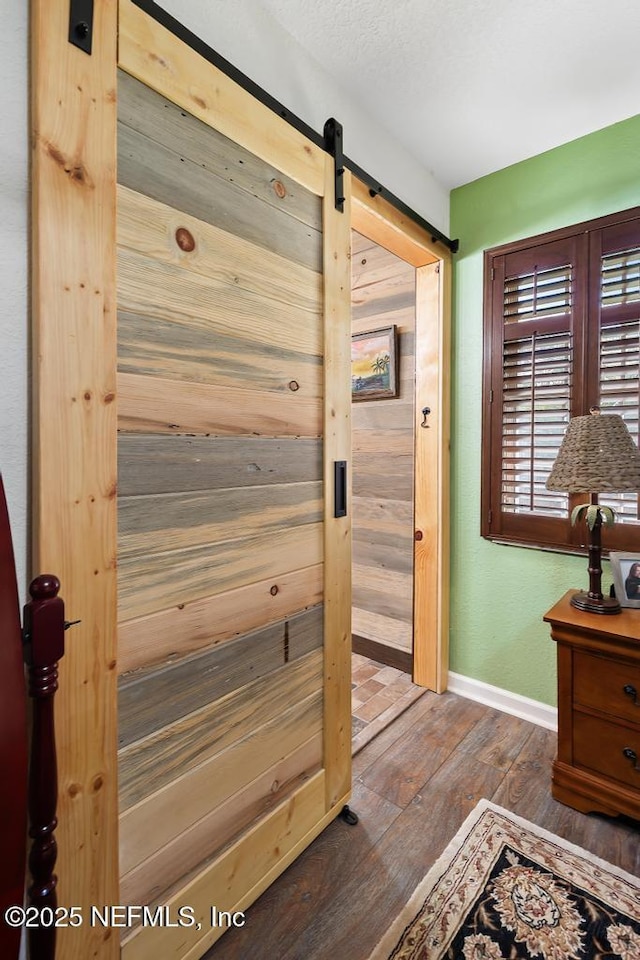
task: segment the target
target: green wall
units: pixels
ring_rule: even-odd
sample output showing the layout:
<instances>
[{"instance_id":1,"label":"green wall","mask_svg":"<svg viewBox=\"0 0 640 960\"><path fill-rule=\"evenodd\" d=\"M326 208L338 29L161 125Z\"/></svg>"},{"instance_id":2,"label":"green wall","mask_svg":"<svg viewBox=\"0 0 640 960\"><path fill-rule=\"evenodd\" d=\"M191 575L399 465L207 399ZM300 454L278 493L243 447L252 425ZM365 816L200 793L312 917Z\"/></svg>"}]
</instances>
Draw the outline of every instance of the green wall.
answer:
<instances>
[{"instance_id":1,"label":"green wall","mask_svg":"<svg viewBox=\"0 0 640 960\"><path fill-rule=\"evenodd\" d=\"M481 393L483 249L634 206L640 205L640 115L455 189L451 195L451 236L461 239L454 272L452 455L451 671L552 705L556 702L555 646L541 617L567 589L588 586L586 558L494 544L480 538ZM609 586L609 563L605 565L605 584Z\"/></svg>"}]
</instances>

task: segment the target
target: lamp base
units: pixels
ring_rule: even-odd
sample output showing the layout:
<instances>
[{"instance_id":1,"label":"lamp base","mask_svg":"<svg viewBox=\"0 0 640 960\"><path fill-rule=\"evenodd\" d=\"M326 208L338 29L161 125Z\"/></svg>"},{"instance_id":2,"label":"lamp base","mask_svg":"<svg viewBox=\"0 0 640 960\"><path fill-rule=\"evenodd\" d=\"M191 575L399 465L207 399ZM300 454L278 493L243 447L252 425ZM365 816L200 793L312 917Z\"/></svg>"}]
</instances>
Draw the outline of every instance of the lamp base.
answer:
<instances>
[{"instance_id":1,"label":"lamp base","mask_svg":"<svg viewBox=\"0 0 640 960\"><path fill-rule=\"evenodd\" d=\"M581 591L571 597L570 604L580 610L591 613L606 614L619 614L621 610L620 604L616 598L600 596L590 596L588 592Z\"/></svg>"}]
</instances>

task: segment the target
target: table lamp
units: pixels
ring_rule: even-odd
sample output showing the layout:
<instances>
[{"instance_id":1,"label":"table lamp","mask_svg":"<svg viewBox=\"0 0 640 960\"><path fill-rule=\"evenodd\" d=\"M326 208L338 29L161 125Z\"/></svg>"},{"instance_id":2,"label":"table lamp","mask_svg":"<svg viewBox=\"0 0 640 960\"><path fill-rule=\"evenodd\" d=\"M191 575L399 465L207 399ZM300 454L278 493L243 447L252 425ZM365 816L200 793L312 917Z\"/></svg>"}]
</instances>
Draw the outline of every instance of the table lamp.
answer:
<instances>
[{"instance_id":1,"label":"table lamp","mask_svg":"<svg viewBox=\"0 0 640 960\"><path fill-rule=\"evenodd\" d=\"M616 598L603 597L601 587L601 526L614 524L615 515L611 508L597 504L597 494L603 493L640 491L640 453L621 417L616 414L601 414L595 407L589 415L576 417L571 419L546 485L548 490L572 493L587 492L590 496L590 502L576 506L571 515L572 524L584 519L588 527L589 573L589 590L579 592L572 597L571 604L580 610L605 614L620 613L620 604Z\"/></svg>"}]
</instances>

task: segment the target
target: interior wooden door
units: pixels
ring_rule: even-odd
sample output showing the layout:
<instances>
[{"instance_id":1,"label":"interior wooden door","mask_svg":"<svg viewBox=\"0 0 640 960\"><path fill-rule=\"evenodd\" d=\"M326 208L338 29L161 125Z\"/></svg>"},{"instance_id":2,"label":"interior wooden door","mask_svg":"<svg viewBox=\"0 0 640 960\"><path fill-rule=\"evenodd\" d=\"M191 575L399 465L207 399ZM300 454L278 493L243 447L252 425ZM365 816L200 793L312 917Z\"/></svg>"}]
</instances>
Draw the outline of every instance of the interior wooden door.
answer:
<instances>
[{"instance_id":1,"label":"interior wooden door","mask_svg":"<svg viewBox=\"0 0 640 960\"><path fill-rule=\"evenodd\" d=\"M334 514L334 464L350 459L349 331L350 176L343 213L335 209L333 160L129 0L97 9L91 56L68 45L68 6L55 0L54 11L34 0L34 203L35 431L35 561L60 571L71 616L82 621L71 643L59 709L61 903L80 904L88 917L93 904L163 904L172 920L179 905L195 911L192 926L143 926L107 931L90 923L59 935L60 958L197 958L225 929L211 923L211 910L235 912L249 905L339 811L350 795L350 518ZM118 113L118 173L115 179L115 107Z\"/></svg>"},{"instance_id":2,"label":"interior wooden door","mask_svg":"<svg viewBox=\"0 0 640 960\"><path fill-rule=\"evenodd\" d=\"M121 897L128 903L190 904L198 914L202 930L135 929L124 942L123 957L182 957L205 949L225 928L210 925L210 907L233 912L246 906L343 805L350 789L349 754L348 582L340 569L348 558L348 520L334 518L333 461L348 458L348 378L340 361L349 343L348 312L348 214L335 211L329 159L287 128L273 143L273 115L228 83L213 110L203 93L214 86L213 67L134 7L122 6L118 92L118 454L119 768Z\"/></svg>"}]
</instances>

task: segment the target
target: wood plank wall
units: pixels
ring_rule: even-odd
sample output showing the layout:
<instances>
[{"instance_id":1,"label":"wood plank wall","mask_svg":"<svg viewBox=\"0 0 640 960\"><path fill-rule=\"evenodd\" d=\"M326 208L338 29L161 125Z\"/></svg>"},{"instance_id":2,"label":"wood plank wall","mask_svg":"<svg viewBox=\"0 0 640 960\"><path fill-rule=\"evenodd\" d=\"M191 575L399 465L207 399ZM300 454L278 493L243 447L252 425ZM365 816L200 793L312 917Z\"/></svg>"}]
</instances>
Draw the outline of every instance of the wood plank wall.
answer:
<instances>
[{"instance_id":1,"label":"wood plank wall","mask_svg":"<svg viewBox=\"0 0 640 960\"><path fill-rule=\"evenodd\" d=\"M119 78L118 164L119 608L119 769L121 902L148 903L258 822L309 779L321 767L323 718L322 283L321 200L123 72Z\"/></svg>"},{"instance_id":2,"label":"wood plank wall","mask_svg":"<svg viewBox=\"0 0 640 960\"><path fill-rule=\"evenodd\" d=\"M413 635L413 525L415 390L415 268L372 241L352 231L352 330L353 334L396 324L399 333L400 377L400 397L387 400L357 401L352 404L353 471L353 634L412 655Z\"/></svg>"}]
</instances>

